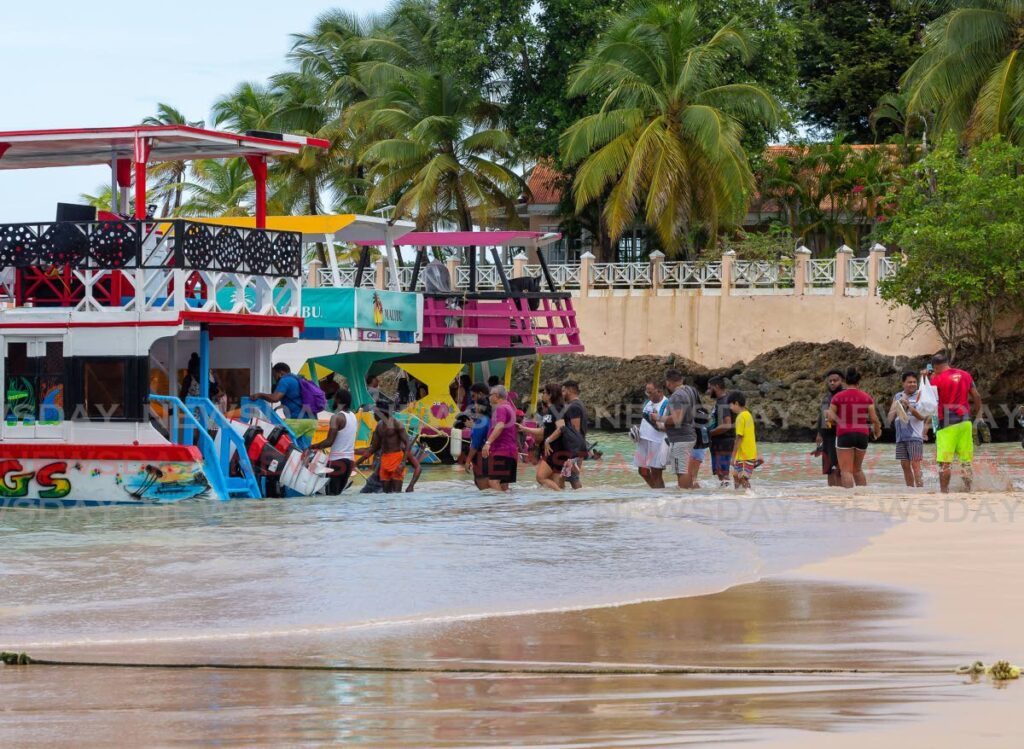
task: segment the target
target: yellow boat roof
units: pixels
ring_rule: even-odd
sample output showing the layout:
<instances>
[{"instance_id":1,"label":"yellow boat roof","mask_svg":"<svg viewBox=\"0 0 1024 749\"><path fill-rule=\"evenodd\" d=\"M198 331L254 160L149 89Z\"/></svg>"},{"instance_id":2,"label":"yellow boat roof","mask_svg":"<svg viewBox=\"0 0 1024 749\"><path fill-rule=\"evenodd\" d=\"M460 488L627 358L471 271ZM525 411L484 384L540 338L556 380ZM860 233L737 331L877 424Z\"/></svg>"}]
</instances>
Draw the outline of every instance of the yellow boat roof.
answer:
<instances>
[{"instance_id":1,"label":"yellow boat roof","mask_svg":"<svg viewBox=\"0 0 1024 749\"><path fill-rule=\"evenodd\" d=\"M394 241L415 229L413 222L403 221L392 222L382 218L352 214L337 214L339 215L281 216L267 216L265 229L271 230L301 232L305 241L322 241L327 238L348 242L384 241L386 237ZM189 219L205 223L242 228L256 228L256 217L246 216L234 217L205 218Z\"/></svg>"}]
</instances>

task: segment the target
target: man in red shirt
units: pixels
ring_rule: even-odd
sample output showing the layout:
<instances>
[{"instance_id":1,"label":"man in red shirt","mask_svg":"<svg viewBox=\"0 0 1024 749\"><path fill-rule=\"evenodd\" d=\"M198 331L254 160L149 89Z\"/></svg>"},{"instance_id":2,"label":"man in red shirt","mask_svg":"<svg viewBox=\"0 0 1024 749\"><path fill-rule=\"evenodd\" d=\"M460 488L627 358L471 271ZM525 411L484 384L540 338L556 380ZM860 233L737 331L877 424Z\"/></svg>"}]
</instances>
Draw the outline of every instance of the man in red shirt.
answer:
<instances>
[{"instance_id":1,"label":"man in red shirt","mask_svg":"<svg viewBox=\"0 0 1024 749\"><path fill-rule=\"evenodd\" d=\"M946 355L936 354L931 361L935 373L929 381L938 391L938 413L939 427L936 433L936 454L939 471L940 489L944 494L949 491L953 460L960 460L961 474L965 487L969 492L972 482L971 465L973 458L974 443L972 422L982 411L982 399L969 372L951 367Z\"/></svg>"}]
</instances>

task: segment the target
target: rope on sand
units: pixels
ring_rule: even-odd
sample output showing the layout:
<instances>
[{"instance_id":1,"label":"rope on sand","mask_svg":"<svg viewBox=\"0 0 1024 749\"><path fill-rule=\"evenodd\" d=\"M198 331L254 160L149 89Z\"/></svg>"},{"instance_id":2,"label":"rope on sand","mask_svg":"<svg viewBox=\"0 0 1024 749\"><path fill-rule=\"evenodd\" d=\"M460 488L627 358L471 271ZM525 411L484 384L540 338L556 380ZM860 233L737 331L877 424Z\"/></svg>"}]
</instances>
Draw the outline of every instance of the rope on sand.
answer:
<instances>
[{"instance_id":1,"label":"rope on sand","mask_svg":"<svg viewBox=\"0 0 1024 749\"><path fill-rule=\"evenodd\" d=\"M730 667L710 666L570 667L505 667L497 668L475 667L322 665L191 663L100 662L35 659L24 653L0 652L0 663L9 666L50 666L73 667L180 669L295 671L349 673L411 674L534 675L748 675L818 675L841 674L894 675L968 675L974 678L987 674L994 682L1020 678L1021 669L1003 659L986 668L980 660L969 666L954 668L884 668L878 669L842 667Z\"/></svg>"}]
</instances>

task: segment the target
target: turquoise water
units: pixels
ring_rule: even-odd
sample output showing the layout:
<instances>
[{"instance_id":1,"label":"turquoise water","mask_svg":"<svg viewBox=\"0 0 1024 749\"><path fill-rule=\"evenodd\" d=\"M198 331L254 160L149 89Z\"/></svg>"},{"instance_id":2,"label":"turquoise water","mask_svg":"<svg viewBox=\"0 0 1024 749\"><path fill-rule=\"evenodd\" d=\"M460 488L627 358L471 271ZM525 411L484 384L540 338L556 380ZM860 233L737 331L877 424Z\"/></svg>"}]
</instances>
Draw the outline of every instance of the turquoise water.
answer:
<instances>
[{"instance_id":1,"label":"turquoise water","mask_svg":"<svg viewBox=\"0 0 1024 749\"><path fill-rule=\"evenodd\" d=\"M445 467L429 469L415 494L324 497L277 501L191 502L165 507L48 511L7 510L0 515L0 647L7 649L99 642L165 642L340 631L504 613L581 608L712 592L860 547L895 520L882 513L856 512L814 501L824 488L805 446L765 446L768 463L755 477L755 490L746 496L715 488L687 494L648 491L618 454L630 452L631 444L620 436L603 436L606 460L586 466L583 491L554 494L537 489L527 468L509 495L477 492L466 475ZM900 489L899 474L886 446L878 448L870 492ZM1009 473L1018 472L1019 447L990 448Z\"/></svg>"}]
</instances>

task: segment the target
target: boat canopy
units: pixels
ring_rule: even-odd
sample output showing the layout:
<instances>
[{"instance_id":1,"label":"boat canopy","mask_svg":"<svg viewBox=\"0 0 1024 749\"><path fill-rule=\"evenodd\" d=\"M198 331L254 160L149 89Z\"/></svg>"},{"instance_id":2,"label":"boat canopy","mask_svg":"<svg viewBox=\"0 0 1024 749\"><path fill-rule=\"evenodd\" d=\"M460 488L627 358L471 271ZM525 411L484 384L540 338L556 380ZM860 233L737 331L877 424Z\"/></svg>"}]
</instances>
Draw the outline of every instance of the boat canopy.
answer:
<instances>
[{"instance_id":1,"label":"boat canopy","mask_svg":"<svg viewBox=\"0 0 1024 749\"><path fill-rule=\"evenodd\" d=\"M389 236L393 243L412 232L415 223L404 221L389 221L383 218L352 214L293 216L267 216L265 228L281 231L301 232L304 243L327 241L346 242L361 245L386 245ZM255 228L255 217L220 217L197 219L206 223L244 228Z\"/></svg>"},{"instance_id":2,"label":"boat canopy","mask_svg":"<svg viewBox=\"0 0 1024 749\"><path fill-rule=\"evenodd\" d=\"M411 232L404 235L396 244L414 247L468 247L472 246L483 247L524 247L528 249L539 249L559 241L562 235L553 232L513 231L455 231L453 232ZM380 241L357 241L357 244L372 246L384 244Z\"/></svg>"},{"instance_id":3,"label":"boat canopy","mask_svg":"<svg viewBox=\"0 0 1024 749\"><path fill-rule=\"evenodd\" d=\"M410 234L415 226L412 222L353 214L333 215L287 216L266 216L265 221L266 228L284 231L301 232L304 243L323 242L328 245L327 258L334 286L340 286L340 272L333 246L334 242L352 243L362 247L383 246L390 271L390 288L396 291L400 290L398 283L398 270L394 251L395 241ZM256 227L256 219L252 217L222 217L210 219L199 219L207 223L244 228Z\"/></svg>"},{"instance_id":4,"label":"boat canopy","mask_svg":"<svg viewBox=\"0 0 1024 749\"><path fill-rule=\"evenodd\" d=\"M136 160L135 144L140 138L147 141L146 163L246 156L272 156L296 154L305 146L324 148L330 146L326 140L305 136L271 133L239 134L181 125L137 126L122 127L10 131L0 132L0 170L109 164L115 159Z\"/></svg>"}]
</instances>

